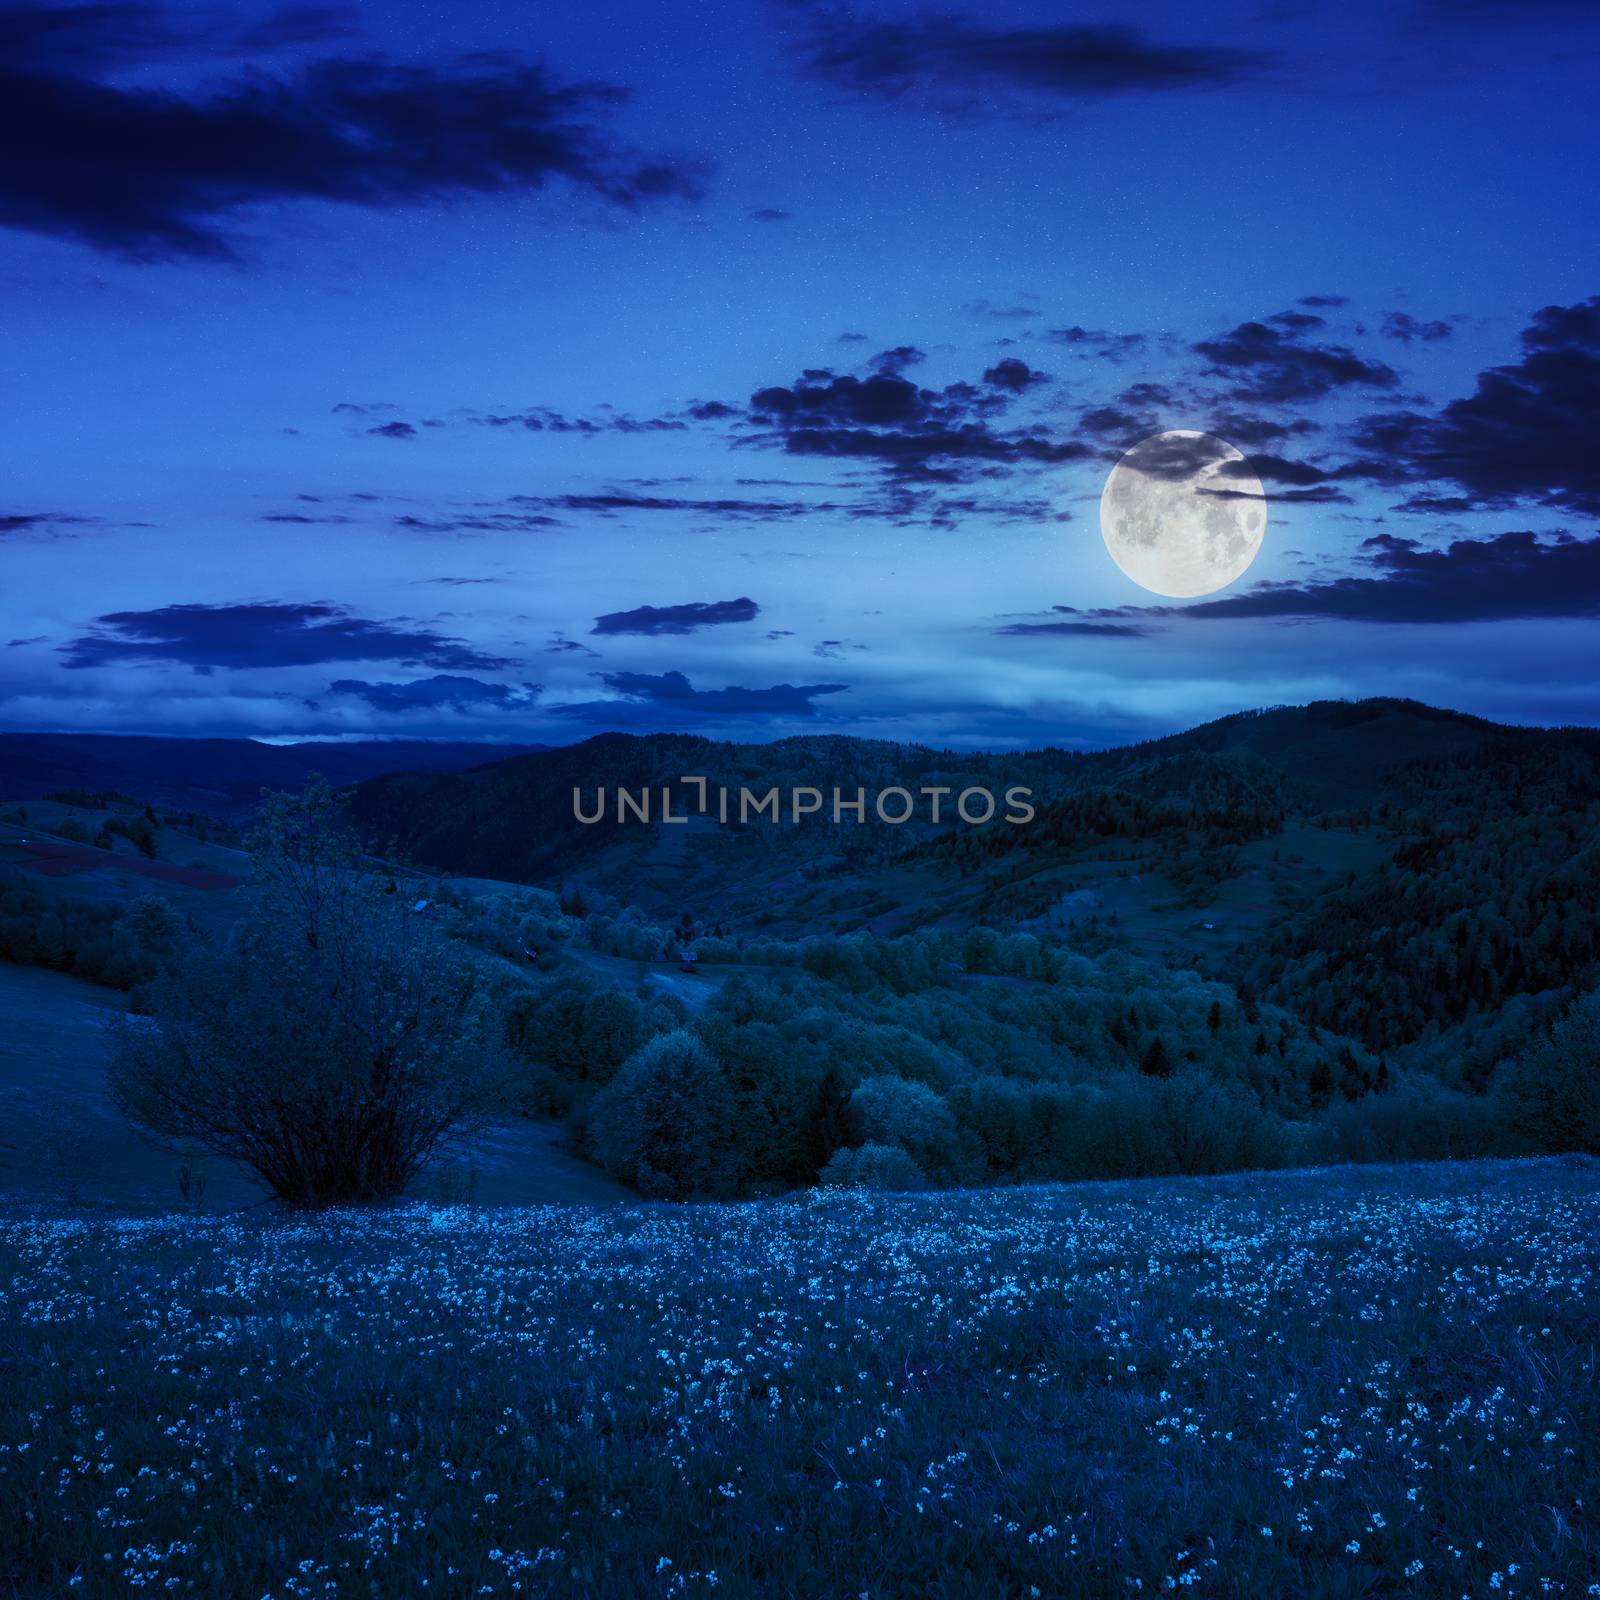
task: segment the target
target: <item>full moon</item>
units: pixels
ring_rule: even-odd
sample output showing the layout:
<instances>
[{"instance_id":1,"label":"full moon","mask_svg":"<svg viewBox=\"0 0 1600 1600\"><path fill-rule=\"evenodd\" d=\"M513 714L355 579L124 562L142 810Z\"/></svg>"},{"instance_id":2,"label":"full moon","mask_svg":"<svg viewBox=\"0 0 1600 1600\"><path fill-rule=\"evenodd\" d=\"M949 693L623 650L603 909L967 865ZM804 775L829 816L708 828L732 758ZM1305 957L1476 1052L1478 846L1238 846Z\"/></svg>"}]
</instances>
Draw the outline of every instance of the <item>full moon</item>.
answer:
<instances>
[{"instance_id":1,"label":"full moon","mask_svg":"<svg viewBox=\"0 0 1600 1600\"><path fill-rule=\"evenodd\" d=\"M1150 436L1126 452L1111 471L1101 496L1100 529L1111 558L1130 579L1150 591L1170 598L1191 598L1219 591L1240 577L1258 554L1267 525L1267 504L1262 485L1238 450L1219 438L1198 431L1174 430Z\"/></svg>"}]
</instances>

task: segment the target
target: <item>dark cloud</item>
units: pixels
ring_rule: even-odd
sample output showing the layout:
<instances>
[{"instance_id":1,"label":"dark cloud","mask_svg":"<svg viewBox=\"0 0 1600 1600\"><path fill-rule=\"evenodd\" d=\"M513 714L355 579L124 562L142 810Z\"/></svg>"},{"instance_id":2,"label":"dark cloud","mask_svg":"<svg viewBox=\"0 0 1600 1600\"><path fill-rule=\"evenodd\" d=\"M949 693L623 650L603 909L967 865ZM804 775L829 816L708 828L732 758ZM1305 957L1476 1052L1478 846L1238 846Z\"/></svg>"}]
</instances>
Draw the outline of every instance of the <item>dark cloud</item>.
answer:
<instances>
[{"instance_id":1,"label":"dark cloud","mask_svg":"<svg viewBox=\"0 0 1600 1600\"><path fill-rule=\"evenodd\" d=\"M887 375L897 374L907 367L923 363L926 359L926 353L914 346L903 345L880 352L867 362L867 367L875 373Z\"/></svg>"},{"instance_id":2,"label":"dark cloud","mask_svg":"<svg viewBox=\"0 0 1600 1600\"><path fill-rule=\"evenodd\" d=\"M0 5L0 60L15 70L48 73L94 72L136 64L169 52L178 42L178 36L155 7L141 4L100 3L57 5L23 3Z\"/></svg>"},{"instance_id":3,"label":"dark cloud","mask_svg":"<svg viewBox=\"0 0 1600 1600\"><path fill-rule=\"evenodd\" d=\"M525 532L562 526L559 519L542 513L479 511L428 517L409 513L395 516L394 525L409 531L428 534L445 534L461 532Z\"/></svg>"},{"instance_id":4,"label":"dark cloud","mask_svg":"<svg viewBox=\"0 0 1600 1600\"><path fill-rule=\"evenodd\" d=\"M410 440L417 437L417 428L410 423L402 420L394 420L366 430L371 435L396 440Z\"/></svg>"},{"instance_id":5,"label":"dark cloud","mask_svg":"<svg viewBox=\"0 0 1600 1600\"><path fill-rule=\"evenodd\" d=\"M1326 326L1326 320L1320 316L1306 312L1288 310L1268 316L1265 320L1296 333L1305 332Z\"/></svg>"},{"instance_id":6,"label":"dark cloud","mask_svg":"<svg viewBox=\"0 0 1600 1600\"><path fill-rule=\"evenodd\" d=\"M900 376L880 373L866 379L824 372L806 377L788 387L774 386L756 391L751 398L752 409L786 424L799 423L831 425L852 424L890 426L927 422L940 410L947 416L952 408L939 406L939 396Z\"/></svg>"},{"instance_id":7,"label":"dark cloud","mask_svg":"<svg viewBox=\"0 0 1600 1600\"><path fill-rule=\"evenodd\" d=\"M997 388L1019 393L1034 385L1048 381L1049 374L1030 367L1024 360L1009 357L1001 360L983 373L983 382Z\"/></svg>"},{"instance_id":8,"label":"dark cloud","mask_svg":"<svg viewBox=\"0 0 1600 1600\"><path fill-rule=\"evenodd\" d=\"M1600 613L1600 536L1586 541L1562 534L1544 542L1533 532L1519 531L1484 540L1457 540L1444 550L1428 550L1417 542L1384 534L1364 542L1362 552L1373 573L1304 584L1262 584L1243 594L1174 609L1193 617L1330 617L1389 623L1454 623L1506 619L1590 618Z\"/></svg>"},{"instance_id":9,"label":"dark cloud","mask_svg":"<svg viewBox=\"0 0 1600 1600\"><path fill-rule=\"evenodd\" d=\"M1339 308L1349 304L1349 297L1337 294L1312 294L1300 298L1298 304L1308 307L1317 308Z\"/></svg>"},{"instance_id":10,"label":"dark cloud","mask_svg":"<svg viewBox=\"0 0 1600 1600\"><path fill-rule=\"evenodd\" d=\"M1149 416L1132 413L1113 404L1088 408L1079 415L1078 428L1091 434L1129 438L1150 430Z\"/></svg>"},{"instance_id":11,"label":"dark cloud","mask_svg":"<svg viewBox=\"0 0 1600 1600\"><path fill-rule=\"evenodd\" d=\"M1123 405L1136 406L1162 406L1174 404L1174 396L1165 386L1151 382L1138 382L1122 390L1118 398Z\"/></svg>"},{"instance_id":12,"label":"dark cloud","mask_svg":"<svg viewBox=\"0 0 1600 1600\"><path fill-rule=\"evenodd\" d=\"M342 661L389 661L447 669L502 669L513 664L429 629L362 618L327 603L258 602L235 604L176 604L150 610L115 612L96 618L93 631L61 647L65 665L76 669L137 662L167 662L186 665L201 673L227 669L303 666Z\"/></svg>"},{"instance_id":13,"label":"dark cloud","mask_svg":"<svg viewBox=\"0 0 1600 1600\"><path fill-rule=\"evenodd\" d=\"M136 0L93 0L80 4L0 4L0 58L18 70L59 75L89 75L166 61L258 57L286 49L327 44L352 39L359 33L356 14L350 7L330 5L293 5L257 18L230 17L222 8L186 19L182 31L173 25L168 10Z\"/></svg>"},{"instance_id":14,"label":"dark cloud","mask_svg":"<svg viewBox=\"0 0 1600 1600\"><path fill-rule=\"evenodd\" d=\"M64 528L91 525L97 522L97 518L54 512L0 514L0 537L16 534L37 533L49 534Z\"/></svg>"},{"instance_id":15,"label":"dark cloud","mask_svg":"<svg viewBox=\"0 0 1600 1600\"><path fill-rule=\"evenodd\" d=\"M1459 515L1476 509L1476 503L1468 496L1417 495L1391 508L1397 512L1416 515Z\"/></svg>"},{"instance_id":16,"label":"dark cloud","mask_svg":"<svg viewBox=\"0 0 1600 1600\"><path fill-rule=\"evenodd\" d=\"M605 414L598 417L572 417L545 407L532 407L523 412L475 415L471 420L481 425L496 428L520 428L530 432L570 433L595 435L611 432L631 434L684 430L688 425L681 418L673 417L638 419L624 413Z\"/></svg>"},{"instance_id":17,"label":"dark cloud","mask_svg":"<svg viewBox=\"0 0 1600 1600\"><path fill-rule=\"evenodd\" d=\"M1223 473L1239 470L1237 463L1231 460L1226 442L1209 435L1198 433L1172 433L1144 441L1135 458L1126 465L1139 473L1166 481L1186 481L1213 467Z\"/></svg>"},{"instance_id":18,"label":"dark cloud","mask_svg":"<svg viewBox=\"0 0 1600 1600\"><path fill-rule=\"evenodd\" d=\"M557 181L626 210L666 197L699 193L702 174L695 164L637 155L622 148L604 127L625 92L607 84L561 84L539 67L483 56L449 66L399 66L372 59L323 59L286 78L256 73L185 91L104 81L102 71L177 45L169 24L145 7L105 4L62 7L8 4L0 19L0 225L65 238L136 259L233 259L237 254L239 213L246 207L306 199L381 208L539 190ZM301 41L317 34L317 12L298 12ZM288 38L281 13L273 46Z\"/></svg>"},{"instance_id":19,"label":"dark cloud","mask_svg":"<svg viewBox=\"0 0 1600 1600\"><path fill-rule=\"evenodd\" d=\"M759 615L760 607L748 596L731 600L689 603L660 607L646 605L627 611L605 614L596 618L591 633L598 635L683 635L711 626L752 621Z\"/></svg>"},{"instance_id":20,"label":"dark cloud","mask_svg":"<svg viewBox=\"0 0 1600 1600\"><path fill-rule=\"evenodd\" d=\"M762 207L751 211L750 216L751 220L767 223L785 222L792 219L792 215L789 211L770 207Z\"/></svg>"},{"instance_id":21,"label":"dark cloud","mask_svg":"<svg viewBox=\"0 0 1600 1600\"><path fill-rule=\"evenodd\" d=\"M1274 404L1317 399L1345 387L1393 388L1398 375L1382 362L1370 361L1344 346L1314 343L1302 338L1300 330L1273 326L1257 321L1243 323L1225 335L1195 344L1195 351L1206 359L1212 374L1230 379L1232 398Z\"/></svg>"},{"instance_id":22,"label":"dark cloud","mask_svg":"<svg viewBox=\"0 0 1600 1600\"><path fill-rule=\"evenodd\" d=\"M779 444L791 454L875 461L893 475L954 481L964 466L1062 462L1081 458L1090 452L1080 441L1054 441L1037 428L996 428L993 421L1017 399L1017 390L1004 385L957 382L938 390L920 387L899 373L876 373L864 378L817 369L789 385L764 388L751 395L751 421L769 431L744 439L747 444ZM910 505L886 508L890 515L910 515Z\"/></svg>"},{"instance_id":23,"label":"dark cloud","mask_svg":"<svg viewBox=\"0 0 1600 1600\"><path fill-rule=\"evenodd\" d=\"M1416 341L1434 342L1450 337L1453 331L1450 323L1440 320L1422 321L1403 311L1394 311L1386 314L1380 329L1384 336L1406 344Z\"/></svg>"},{"instance_id":24,"label":"dark cloud","mask_svg":"<svg viewBox=\"0 0 1600 1600\"><path fill-rule=\"evenodd\" d=\"M1487 507L1529 500L1600 514L1600 295L1569 306L1548 306L1537 312L1521 336L1522 359L1481 373L1474 394L1451 402L1434 415L1403 411L1365 418L1356 434L1356 445L1368 454L1349 473L1387 483L1441 482L1456 485Z\"/></svg>"},{"instance_id":25,"label":"dark cloud","mask_svg":"<svg viewBox=\"0 0 1600 1600\"><path fill-rule=\"evenodd\" d=\"M1323 483L1330 476L1327 472L1308 463L1295 461L1271 454L1255 454L1240 462L1226 461L1219 470L1219 476L1226 478L1256 477L1264 483L1272 483L1300 487Z\"/></svg>"},{"instance_id":26,"label":"dark cloud","mask_svg":"<svg viewBox=\"0 0 1600 1600\"><path fill-rule=\"evenodd\" d=\"M348 6L307 4L287 7L258 20L241 24L236 40L236 48L239 54L254 55L351 39L359 35L356 12Z\"/></svg>"},{"instance_id":27,"label":"dark cloud","mask_svg":"<svg viewBox=\"0 0 1600 1600\"><path fill-rule=\"evenodd\" d=\"M737 408L725 402L713 400L692 403L688 409L688 415L695 420L706 421L727 419L738 415Z\"/></svg>"},{"instance_id":28,"label":"dark cloud","mask_svg":"<svg viewBox=\"0 0 1600 1600\"><path fill-rule=\"evenodd\" d=\"M697 498L674 496L652 496L618 492L574 493L545 497L513 496L514 503L545 506L577 513L587 513L606 516L622 513L651 513L664 512L701 514L740 520L772 520L832 512L838 509L835 505L788 500L761 500L732 497Z\"/></svg>"},{"instance_id":29,"label":"dark cloud","mask_svg":"<svg viewBox=\"0 0 1600 1600\"><path fill-rule=\"evenodd\" d=\"M538 684L504 685L460 675L437 675L429 678L404 682L376 682L349 679L337 680L329 685L328 693L359 698L381 714L396 714L447 708L466 710L492 709L509 711L527 709L536 702L543 688Z\"/></svg>"},{"instance_id":30,"label":"dark cloud","mask_svg":"<svg viewBox=\"0 0 1600 1600\"><path fill-rule=\"evenodd\" d=\"M1113 96L1188 91L1238 85L1259 75L1270 62L1262 53L1222 46L1165 44L1151 39L1137 29L1117 26L1002 26L946 13L883 21L838 11L809 11L794 40L804 71L855 92L895 104L943 114L993 115L1079 105Z\"/></svg>"},{"instance_id":31,"label":"dark cloud","mask_svg":"<svg viewBox=\"0 0 1600 1600\"><path fill-rule=\"evenodd\" d=\"M1313 487L1276 490L1269 498L1275 503L1280 502L1310 504L1330 504L1349 505L1354 503L1353 496L1331 484L1324 484Z\"/></svg>"},{"instance_id":32,"label":"dark cloud","mask_svg":"<svg viewBox=\"0 0 1600 1600\"><path fill-rule=\"evenodd\" d=\"M1291 438L1319 431L1319 426L1308 419L1268 419L1224 409L1213 412L1211 432L1244 449L1283 444Z\"/></svg>"},{"instance_id":33,"label":"dark cloud","mask_svg":"<svg viewBox=\"0 0 1600 1600\"><path fill-rule=\"evenodd\" d=\"M1112 623L1081 620L1060 620L1035 623L1015 622L995 630L997 635L1017 637L1038 636L1135 637L1146 636L1152 629L1129 623Z\"/></svg>"},{"instance_id":34,"label":"dark cloud","mask_svg":"<svg viewBox=\"0 0 1600 1600\"><path fill-rule=\"evenodd\" d=\"M1084 354L1114 361L1123 360L1141 349L1147 343L1142 333L1114 334L1106 331L1086 329L1078 325L1048 330L1046 337L1054 342L1074 348Z\"/></svg>"},{"instance_id":35,"label":"dark cloud","mask_svg":"<svg viewBox=\"0 0 1600 1600\"><path fill-rule=\"evenodd\" d=\"M774 685L763 689L735 685L713 690L695 690L682 672L670 671L657 675L629 672L601 673L601 681L625 700L584 702L551 708L556 714L593 722L655 721L663 711L676 718L686 714L718 716L765 714L812 716L816 714L815 698L847 691L847 684ZM639 716L648 709L656 715Z\"/></svg>"},{"instance_id":36,"label":"dark cloud","mask_svg":"<svg viewBox=\"0 0 1600 1600\"><path fill-rule=\"evenodd\" d=\"M1031 319L1039 315L1037 307L1024 303L1000 304L983 299L966 303L962 309L967 315L977 318L1002 321L1018 321Z\"/></svg>"}]
</instances>

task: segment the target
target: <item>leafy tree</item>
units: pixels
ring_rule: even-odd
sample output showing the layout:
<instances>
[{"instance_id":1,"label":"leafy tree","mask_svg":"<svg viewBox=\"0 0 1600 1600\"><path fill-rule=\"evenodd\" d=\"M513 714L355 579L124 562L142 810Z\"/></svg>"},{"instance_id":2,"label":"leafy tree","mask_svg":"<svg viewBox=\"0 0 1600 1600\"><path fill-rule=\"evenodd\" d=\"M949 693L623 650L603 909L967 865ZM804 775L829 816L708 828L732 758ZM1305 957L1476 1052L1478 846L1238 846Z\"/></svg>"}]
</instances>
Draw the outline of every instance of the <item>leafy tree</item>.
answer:
<instances>
[{"instance_id":1,"label":"leafy tree","mask_svg":"<svg viewBox=\"0 0 1600 1600\"><path fill-rule=\"evenodd\" d=\"M830 1065L818 1080L805 1121L805 1155L811 1175L820 1173L837 1151L850 1143L849 1098L841 1074Z\"/></svg>"},{"instance_id":2,"label":"leafy tree","mask_svg":"<svg viewBox=\"0 0 1600 1600\"><path fill-rule=\"evenodd\" d=\"M642 1007L634 996L618 991L603 991L590 996L583 1004L579 1021L579 1032L584 1075L598 1082L607 1081L628 1057L645 1042L648 1032Z\"/></svg>"},{"instance_id":3,"label":"leafy tree","mask_svg":"<svg viewBox=\"0 0 1600 1600\"><path fill-rule=\"evenodd\" d=\"M922 1173L948 1172L956 1164L958 1140L956 1124L948 1106L939 1095L921 1083L887 1075L865 1078L850 1099L851 1122L861 1144L898 1146L914 1160Z\"/></svg>"},{"instance_id":4,"label":"leafy tree","mask_svg":"<svg viewBox=\"0 0 1600 1600\"><path fill-rule=\"evenodd\" d=\"M168 901L161 896L152 894L139 897L130 904L120 919L121 926L139 949L151 954L171 954L182 931L182 923Z\"/></svg>"},{"instance_id":5,"label":"leafy tree","mask_svg":"<svg viewBox=\"0 0 1600 1600\"><path fill-rule=\"evenodd\" d=\"M1152 1040L1141 1056L1140 1070L1146 1077L1157 1078L1168 1078L1173 1070L1171 1058L1164 1041L1158 1034Z\"/></svg>"},{"instance_id":6,"label":"leafy tree","mask_svg":"<svg viewBox=\"0 0 1600 1600\"><path fill-rule=\"evenodd\" d=\"M589 1120L589 1135L602 1164L647 1197L678 1200L724 1192L729 1182L722 1075L706 1046L691 1032L675 1030L650 1040L624 1064L616 1076L595 1098Z\"/></svg>"},{"instance_id":7,"label":"leafy tree","mask_svg":"<svg viewBox=\"0 0 1600 1600\"><path fill-rule=\"evenodd\" d=\"M1579 1152L1600 1156L1600 991L1592 991L1579 999L1552 1029L1548 1037L1531 1048L1509 1074L1507 1093L1514 1125L1539 1148L1554 1152Z\"/></svg>"}]
</instances>

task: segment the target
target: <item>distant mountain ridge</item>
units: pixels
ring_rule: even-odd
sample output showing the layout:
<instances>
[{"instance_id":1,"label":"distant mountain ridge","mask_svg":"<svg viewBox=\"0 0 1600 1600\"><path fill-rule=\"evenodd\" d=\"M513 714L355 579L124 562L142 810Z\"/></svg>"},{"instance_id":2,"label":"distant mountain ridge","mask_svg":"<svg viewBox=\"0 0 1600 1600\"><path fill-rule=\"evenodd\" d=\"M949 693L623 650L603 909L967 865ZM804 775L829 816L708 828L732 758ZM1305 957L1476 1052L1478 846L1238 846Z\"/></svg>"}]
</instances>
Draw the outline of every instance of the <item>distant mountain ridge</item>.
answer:
<instances>
[{"instance_id":1,"label":"distant mountain ridge","mask_svg":"<svg viewBox=\"0 0 1600 1600\"><path fill-rule=\"evenodd\" d=\"M0 798L21 801L61 790L119 791L139 800L225 818L241 815L257 801L263 788L298 789L313 772L340 788L399 771L446 773L542 749L537 745L506 746L467 742L400 741L316 742L274 745L252 740L62 733L0 733Z\"/></svg>"},{"instance_id":2,"label":"distant mountain ridge","mask_svg":"<svg viewBox=\"0 0 1600 1600\"><path fill-rule=\"evenodd\" d=\"M803 736L762 745L741 745L681 734L603 734L582 743L486 763L456 773L398 774L365 781L353 791L354 814L378 836L395 838L419 861L440 869L527 882L543 882L609 853L611 879L620 878L660 829L579 824L573 817L572 790L656 787L693 774L727 786L813 785L827 792L939 783L1028 786L1038 801L1049 802L1091 789L1119 789L1147 800L1228 806L1248 791L1251 805L1274 804L1287 813L1313 814L1405 800L1404 771L1426 761L1453 761L1507 749L1520 755L1572 746L1600 754L1600 730L1515 728L1402 699L1376 698L1242 712L1157 740L1084 754L1051 747L1026 752L964 753L830 735ZM859 833L893 834L896 846L914 842L918 830L873 826L861 831L812 826L808 846L791 830L784 830L800 858L859 843ZM715 873L717 845L691 827L698 842L696 872Z\"/></svg>"}]
</instances>

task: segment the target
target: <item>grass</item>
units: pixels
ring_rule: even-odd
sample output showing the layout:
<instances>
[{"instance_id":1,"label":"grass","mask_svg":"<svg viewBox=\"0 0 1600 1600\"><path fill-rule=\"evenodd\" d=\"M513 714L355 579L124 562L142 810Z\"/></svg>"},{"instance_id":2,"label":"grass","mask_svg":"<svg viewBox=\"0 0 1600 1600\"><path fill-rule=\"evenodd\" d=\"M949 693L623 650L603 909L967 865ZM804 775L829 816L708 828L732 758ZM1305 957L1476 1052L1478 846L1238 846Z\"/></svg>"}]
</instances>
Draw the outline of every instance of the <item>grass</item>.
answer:
<instances>
[{"instance_id":1,"label":"grass","mask_svg":"<svg viewBox=\"0 0 1600 1600\"><path fill-rule=\"evenodd\" d=\"M1591 1163L1535 1161L875 1198L832 1192L738 1206L402 1210L301 1219L15 1215L0 1229L0 1594L184 1593L217 1596L429 1595L1120 1596L1171 1592L1239 1596L1599 1594L1600 1343L1600 1171Z\"/></svg>"}]
</instances>

